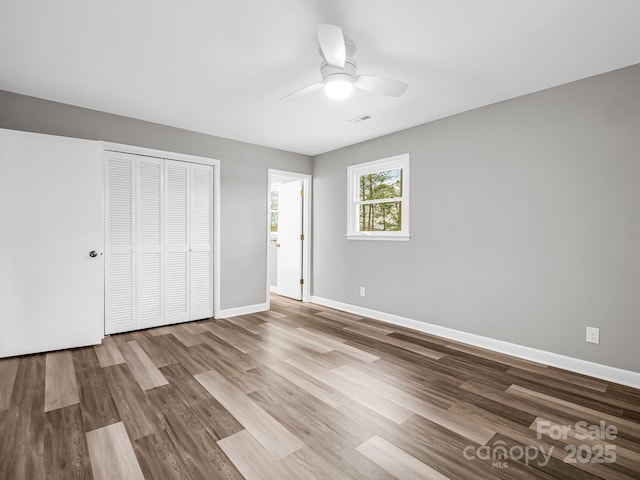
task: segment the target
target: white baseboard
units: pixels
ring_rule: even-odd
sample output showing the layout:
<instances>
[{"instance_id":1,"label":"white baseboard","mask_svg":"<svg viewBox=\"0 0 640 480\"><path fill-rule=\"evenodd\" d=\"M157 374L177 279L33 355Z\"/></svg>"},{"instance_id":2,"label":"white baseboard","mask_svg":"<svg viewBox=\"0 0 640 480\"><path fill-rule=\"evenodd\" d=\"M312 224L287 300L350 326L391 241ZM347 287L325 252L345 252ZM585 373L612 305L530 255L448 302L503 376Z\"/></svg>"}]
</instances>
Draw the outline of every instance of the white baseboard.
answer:
<instances>
[{"instance_id":1,"label":"white baseboard","mask_svg":"<svg viewBox=\"0 0 640 480\"><path fill-rule=\"evenodd\" d=\"M640 373L604 365L512 343L423 322L408 318L336 301L315 296L311 296L311 302L344 311L350 313L363 316L437 336L501 353L597 378L640 389Z\"/></svg>"},{"instance_id":2,"label":"white baseboard","mask_svg":"<svg viewBox=\"0 0 640 480\"><path fill-rule=\"evenodd\" d=\"M270 292L273 293L277 294L277 286L271 285L270 286Z\"/></svg>"},{"instance_id":3,"label":"white baseboard","mask_svg":"<svg viewBox=\"0 0 640 480\"><path fill-rule=\"evenodd\" d=\"M225 318L248 314L266 311L269 309L269 304L265 303L258 304L219 310L219 318Z\"/></svg>"}]
</instances>

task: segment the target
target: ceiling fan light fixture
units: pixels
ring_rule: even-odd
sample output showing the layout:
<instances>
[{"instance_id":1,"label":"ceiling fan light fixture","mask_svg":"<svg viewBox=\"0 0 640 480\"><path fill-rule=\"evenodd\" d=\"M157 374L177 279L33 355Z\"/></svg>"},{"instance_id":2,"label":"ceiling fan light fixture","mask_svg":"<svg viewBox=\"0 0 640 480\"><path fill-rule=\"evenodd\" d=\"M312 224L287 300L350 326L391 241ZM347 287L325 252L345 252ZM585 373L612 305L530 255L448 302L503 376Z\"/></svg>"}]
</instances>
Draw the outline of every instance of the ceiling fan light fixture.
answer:
<instances>
[{"instance_id":1,"label":"ceiling fan light fixture","mask_svg":"<svg viewBox=\"0 0 640 480\"><path fill-rule=\"evenodd\" d=\"M325 79L324 91L327 96L333 99L343 99L349 97L352 93L354 88L352 77L346 74L334 74Z\"/></svg>"}]
</instances>

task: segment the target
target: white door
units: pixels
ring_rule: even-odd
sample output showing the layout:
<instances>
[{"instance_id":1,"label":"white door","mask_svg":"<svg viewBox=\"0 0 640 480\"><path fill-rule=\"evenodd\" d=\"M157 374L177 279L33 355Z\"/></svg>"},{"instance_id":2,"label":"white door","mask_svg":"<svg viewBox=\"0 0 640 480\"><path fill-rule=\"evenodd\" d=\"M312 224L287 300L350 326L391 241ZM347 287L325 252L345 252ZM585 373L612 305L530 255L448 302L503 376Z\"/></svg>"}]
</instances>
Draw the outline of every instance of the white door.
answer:
<instances>
[{"instance_id":1,"label":"white door","mask_svg":"<svg viewBox=\"0 0 640 480\"><path fill-rule=\"evenodd\" d=\"M277 240L278 244L277 267L277 293L297 300L302 300L302 222L302 181L297 180L278 185L278 233Z\"/></svg>"},{"instance_id":2,"label":"white door","mask_svg":"<svg viewBox=\"0 0 640 480\"><path fill-rule=\"evenodd\" d=\"M0 303L2 310L0 318L0 357L34 353L101 343L104 330L104 269L103 166L100 146L97 142L0 129Z\"/></svg>"}]
</instances>

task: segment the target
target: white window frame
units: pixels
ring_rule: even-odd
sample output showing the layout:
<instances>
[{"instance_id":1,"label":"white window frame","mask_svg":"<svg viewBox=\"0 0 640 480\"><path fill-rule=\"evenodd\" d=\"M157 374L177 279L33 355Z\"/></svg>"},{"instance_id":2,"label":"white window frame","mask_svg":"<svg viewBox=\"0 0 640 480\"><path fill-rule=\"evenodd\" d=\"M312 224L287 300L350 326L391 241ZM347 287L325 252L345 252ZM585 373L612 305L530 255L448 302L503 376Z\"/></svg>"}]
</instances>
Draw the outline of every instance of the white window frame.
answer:
<instances>
[{"instance_id":1,"label":"white window frame","mask_svg":"<svg viewBox=\"0 0 640 480\"><path fill-rule=\"evenodd\" d=\"M410 240L410 224L409 220L410 204L410 194L409 190L410 180L409 162L411 157L407 153L378 160L352 165L347 168L347 232L345 236L348 240L375 240L406 241ZM359 231L359 207L362 202L359 199L359 176L396 169L402 169L402 196L395 199L386 199L379 202L400 201L402 214L402 231L386 231Z\"/></svg>"}]
</instances>

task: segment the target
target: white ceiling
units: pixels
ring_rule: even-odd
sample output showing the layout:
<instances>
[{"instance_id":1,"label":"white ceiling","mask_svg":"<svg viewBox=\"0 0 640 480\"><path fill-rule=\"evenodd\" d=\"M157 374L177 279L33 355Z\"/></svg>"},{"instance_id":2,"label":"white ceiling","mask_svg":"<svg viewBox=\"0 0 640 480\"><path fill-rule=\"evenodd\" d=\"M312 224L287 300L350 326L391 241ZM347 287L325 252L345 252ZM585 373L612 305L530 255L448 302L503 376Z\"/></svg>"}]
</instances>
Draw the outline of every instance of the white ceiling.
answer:
<instances>
[{"instance_id":1,"label":"white ceiling","mask_svg":"<svg viewBox=\"0 0 640 480\"><path fill-rule=\"evenodd\" d=\"M0 89L257 144L313 155L495 102L630 65L640 63L640 0L115 0L0 0ZM401 98L383 97L357 91L348 100L329 100L322 91L290 102L277 102L283 95L320 80L320 59L314 31L319 23L337 23L358 46L358 72L392 77L411 83L407 93ZM347 121L366 112L375 118L354 125Z\"/></svg>"}]
</instances>

